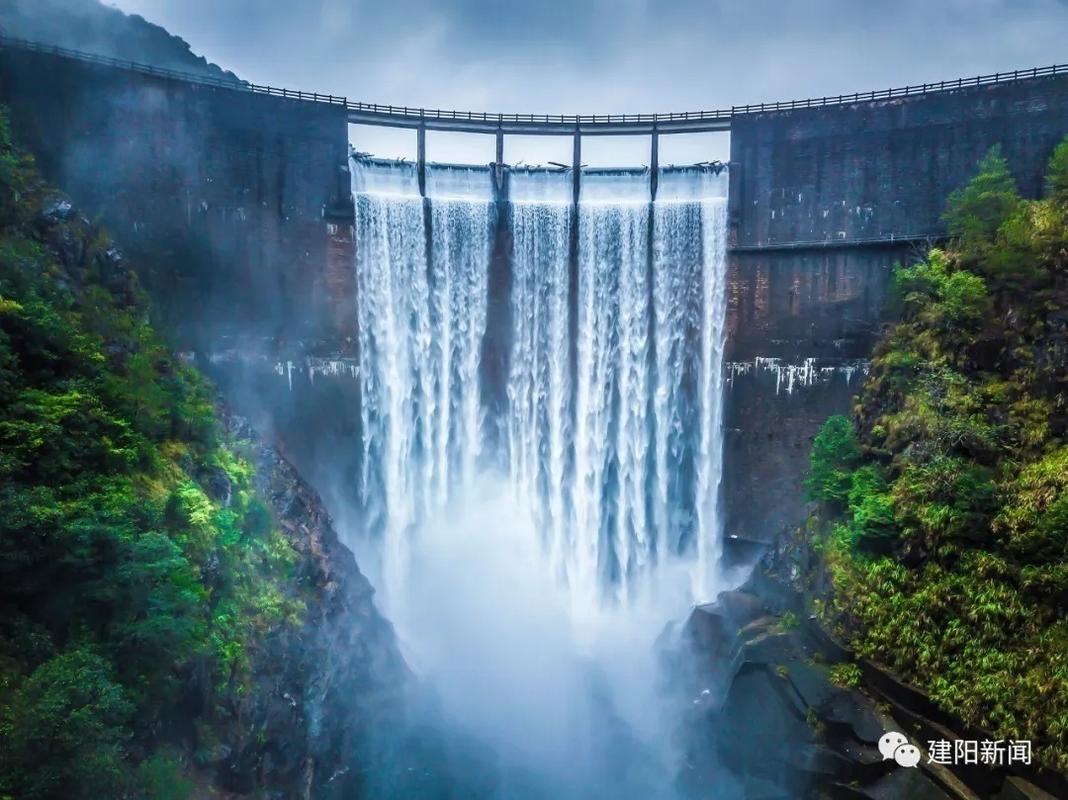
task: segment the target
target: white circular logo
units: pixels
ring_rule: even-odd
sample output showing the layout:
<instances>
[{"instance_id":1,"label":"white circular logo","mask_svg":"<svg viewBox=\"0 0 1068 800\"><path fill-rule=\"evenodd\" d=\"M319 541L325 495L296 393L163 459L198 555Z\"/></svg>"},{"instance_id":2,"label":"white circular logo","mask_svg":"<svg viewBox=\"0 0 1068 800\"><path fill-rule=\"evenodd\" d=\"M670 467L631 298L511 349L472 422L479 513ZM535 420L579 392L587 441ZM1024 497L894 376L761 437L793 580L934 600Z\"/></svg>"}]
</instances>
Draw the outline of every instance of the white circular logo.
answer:
<instances>
[{"instance_id":1,"label":"white circular logo","mask_svg":"<svg viewBox=\"0 0 1068 800\"><path fill-rule=\"evenodd\" d=\"M879 750L884 760L893 760L900 766L908 768L916 767L921 759L920 751L917 747L909 743L905 735L896 731L891 731L883 734L878 743Z\"/></svg>"},{"instance_id":2,"label":"white circular logo","mask_svg":"<svg viewBox=\"0 0 1068 800\"><path fill-rule=\"evenodd\" d=\"M897 748L902 745L907 744L908 740L901 732L891 731L883 734L878 743L879 750L883 757L883 760L889 760L894 758L894 753Z\"/></svg>"},{"instance_id":3,"label":"white circular logo","mask_svg":"<svg viewBox=\"0 0 1068 800\"><path fill-rule=\"evenodd\" d=\"M911 744L904 744L897 747L894 752L894 759L899 766L909 768L913 768L917 766L921 758L919 749L915 746Z\"/></svg>"}]
</instances>

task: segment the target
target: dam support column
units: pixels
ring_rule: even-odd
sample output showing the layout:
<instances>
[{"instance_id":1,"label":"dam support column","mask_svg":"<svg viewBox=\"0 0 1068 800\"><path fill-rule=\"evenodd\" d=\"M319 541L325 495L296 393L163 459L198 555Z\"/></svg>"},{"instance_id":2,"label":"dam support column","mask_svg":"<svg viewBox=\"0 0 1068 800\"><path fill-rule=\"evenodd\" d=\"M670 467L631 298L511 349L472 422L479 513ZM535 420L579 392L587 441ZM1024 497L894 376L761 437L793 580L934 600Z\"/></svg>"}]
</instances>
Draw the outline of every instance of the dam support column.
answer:
<instances>
[{"instance_id":1,"label":"dam support column","mask_svg":"<svg viewBox=\"0 0 1068 800\"><path fill-rule=\"evenodd\" d=\"M503 189L504 167L504 134L502 129L499 127L496 133L495 166L495 174L496 192L499 196Z\"/></svg>"},{"instance_id":2,"label":"dam support column","mask_svg":"<svg viewBox=\"0 0 1068 800\"><path fill-rule=\"evenodd\" d=\"M417 130L417 171L418 185L420 196L426 197L426 126L420 125Z\"/></svg>"},{"instance_id":3,"label":"dam support column","mask_svg":"<svg viewBox=\"0 0 1068 800\"><path fill-rule=\"evenodd\" d=\"M654 127L651 137L650 164L650 192L651 200L655 202L657 194L659 175L658 132Z\"/></svg>"},{"instance_id":4,"label":"dam support column","mask_svg":"<svg viewBox=\"0 0 1068 800\"><path fill-rule=\"evenodd\" d=\"M486 330L482 340L480 378L481 407L486 410L488 419L503 420L507 418L509 398L508 393L514 323L512 303L514 274L514 240L511 207L509 201L511 174L505 168L503 160L503 132L498 129L496 158L493 168L494 215L487 286ZM507 451L503 446L506 434L501 425L486 425L483 432L487 453L503 454ZM507 471L508 465L506 460L498 466Z\"/></svg>"},{"instance_id":5,"label":"dam support column","mask_svg":"<svg viewBox=\"0 0 1068 800\"><path fill-rule=\"evenodd\" d=\"M581 134L577 127L573 135L572 180L572 200L570 218L570 227L568 273L568 363L571 391L569 406L570 410L570 427L574 432L577 389L578 355L577 347L578 333L579 254L580 197L581 187Z\"/></svg>"}]
</instances>

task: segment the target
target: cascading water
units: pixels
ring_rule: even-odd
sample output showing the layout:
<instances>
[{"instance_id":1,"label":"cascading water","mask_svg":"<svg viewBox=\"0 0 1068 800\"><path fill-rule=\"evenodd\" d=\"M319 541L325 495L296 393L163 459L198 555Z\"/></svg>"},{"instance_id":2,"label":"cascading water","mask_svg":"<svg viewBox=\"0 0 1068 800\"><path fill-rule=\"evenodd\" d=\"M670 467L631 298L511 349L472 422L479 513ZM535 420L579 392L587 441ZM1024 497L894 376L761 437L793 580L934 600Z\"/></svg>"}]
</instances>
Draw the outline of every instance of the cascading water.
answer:
<instances>
[{"instance_id":1,"label":"cascading water","mask_svg":"<svg viewBox=\"0 0 1068 800\"><path fill-rule=\"evenodd\" d=\"M432 325L425 343L432 353L431 373L433 401L420 423L426 425L425 434L432 457L425 459L425 485L434 491L434 505L423 508L424 515L446 503L452 491L472 479L482 446L479 365L482 340L486 328L487 284L493 207L490 182L485 170L433 166L428 169L427 184L431 199L430 316Z\"/></svg>"},{"instance_id":2,"label":"cascading water","mask_svg":"<svg viewBox=\"0 0 1068 800\"><path fill-rule=\"evenodd\" d=\"M718 523L718 500L722 463L723 358L725 340L726 300L726 175L702 169L666 169L661 173L654 217L654 291L657 387L655 391L657 495L655 505L672 553L692 555L691 582L693 598L708 598L715 580L721 549L721 533ZM671 508L688 510L672 521Z\"/></svg>"},{"instance_id":3,"label":"cascading water","mask_svg":"<svg viewBox=\"0 0 1068 800\"><path fill-rule=\"evenodd\" d=\"M517 171L510 176L512 248L512 298L513 336L507 394L510 412L507 423L510 476L517 502L534 519L544 538L552 570L560 577L568 574L568 554L573 551L569 493L567 487L570 394L571 384L569 361L569 261L572 224L571 178L566 172Z\"/></svg>"},{"instance_id":4,"label":"cascading water","mask_svg":"<svg viewBox=\"0 0 1068 800\"><path fill-rule=\"evenodd\" d=\"M409 533L425 497L418 452L421 448L429 418L424 412L431 404L426 377L430 370L427 264L423 226L423 210L413 169L404 164L384 164L378 169L354 169L358 319L361 369L361 419L364 445L361 493L370 525L380 536L386 585L403 579L396 571L406 562Z\"/></svg>"},{"instance_id":5,"label":"cascading water","mask_svg":"<svg viewBox=\"0 0 1068 800\"><path fill-rule=\"evenodd\" d=\"M650 362L649 357L650 315L648 284L649 205L648 182L641 175L593 174L584 177L579 208L579 265L575 443L574 518L575 537L573 582L584 606L598 603L598 594L606 590L624 600L635 575L644 570L655 555L657 533L648 516Z\"/></svg>"},{"instance_id":6,"label":"cascading water","mask_svg":"<svg viewBox=\"0 0 1068 800\"><path fill-rule=\"evenodd\" d=\"M670 726L649 712L658 702L652 642L664 624L712 592L718 558L717 497L720 472L725 280L725 180L702 169L664 170L656 203L649 203L649 174L636 171L586 173L577 210L569 171L513 170L507 177L508 203L494 201L494 174L487 168L428 167L424 201L411 166L359 159L354 164L364 463L361 493L368 533L380 544L384 604L409 649L409 659L434 687L447 717L499 757L495 797L589 797L589 785L620 798L670 797ZM479 361L490 331L508 330L506 370L494 379ZM506 402L490 403L485 392L497 379ZM489 296L494 287L508 287L505 302ZM507 270L507 281L492 280L495 270Z\"/></svg>"}]
</instances>

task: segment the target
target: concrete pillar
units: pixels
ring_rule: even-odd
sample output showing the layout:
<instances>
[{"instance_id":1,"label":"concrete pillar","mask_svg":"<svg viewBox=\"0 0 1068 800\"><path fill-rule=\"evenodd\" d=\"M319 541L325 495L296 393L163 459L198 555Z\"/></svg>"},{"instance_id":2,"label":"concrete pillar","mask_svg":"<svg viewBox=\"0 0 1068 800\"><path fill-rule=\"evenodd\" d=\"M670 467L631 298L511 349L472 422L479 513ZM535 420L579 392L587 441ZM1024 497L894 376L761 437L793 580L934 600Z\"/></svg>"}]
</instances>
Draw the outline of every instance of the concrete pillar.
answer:
<instances>
[{"instance_id":1,"label":"concrete pillar","mask_svg":"<svg viewBox=\"0 0 1068 800\"><path fill-rule=\"evenodd\" d=\"M654 128L651 137L650 170L650 190L651 200L655 202L657 194L659 175L658 144L658 131Z\"/></svg>"},{"instance_id":2,"label":"concrete pillar","mask_svg":"<svg viewBox=\"0 0 1068 800\"><path fill-rule=\"evenodd\" d=\"M504 134L502 129L498 128L496 135L495 177L496 179L496 186L498 194L502 191L503 186L504 150Z\"/></svg>"},{"instance_id":3,"label":"concrete pillar","mask_svg":"<svg viewBox=\"0 0 1068 800\"><path fill-rule=\"evenodd\" d=\"M422 197L426 197L426 131L425 126L420 125L417 130L417 172L419 192Z\"/></svg>"},{"instance_id":4,"label":"concrete pillar","mask_svg":"<svg viewBox=\"0 0 1068 800\"><path fill-rule=\"evenodd\" d=\"M574 133L572 170L573 186L573 200L570 217L568 294L568 350L569 374L571 378L570 421L573 431L576 420L574 415L577 407L578 365L577 343L578 335L579 250L579 207L581 183L581 135L577 128Z\"/></svg>"},{"instance_id":5,"label":"concrete pillar","mask_svg":"<svg viewBox=\"0 0 1068 800\"><path fill-rule=\"evenodd\" d=\"M573 203L577 207L579 202L581 183L581 134L577 129L574 134L573 147Z\"/></svg>"}]
</instances>

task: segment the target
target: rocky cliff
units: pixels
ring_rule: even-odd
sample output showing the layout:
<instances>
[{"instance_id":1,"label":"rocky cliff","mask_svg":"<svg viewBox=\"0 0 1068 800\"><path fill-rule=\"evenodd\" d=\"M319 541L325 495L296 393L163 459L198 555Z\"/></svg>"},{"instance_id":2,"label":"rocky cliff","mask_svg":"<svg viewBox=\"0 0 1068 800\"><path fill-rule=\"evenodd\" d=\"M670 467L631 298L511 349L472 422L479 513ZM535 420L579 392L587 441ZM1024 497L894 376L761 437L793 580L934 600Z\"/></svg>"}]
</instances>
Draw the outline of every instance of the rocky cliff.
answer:
<instances>
[{"instance_id":1,"label":"rocky cliff","mask_svg":"<svg viewBox=\"0 0 1068 800\"><path fill-rule=\"evenodd\" d=\"M358 567L352 553L340 541L321 499L278 450L264 441L243 418L224 411L227 435L255 465L255 488L268 505L285 538L298 556L292 579L305 602L306 611L299 624L266 638L252 660L253 689L236 702L212 755L219 784L240 795L274 792L278 798L348 798L366 796L369 787L386 780L390 772L403 770L392 747L403 731L409 677L391 625L380 615L373 602L373 588ZM212 486L223 500L231 490L224 476L219 476Z\"/></svg>"},{"instance_id":2,"label":"rocky cliff","mask_svg":"<svg viewBox=\"0 0 1068 800\"><path fill-rule=\"evenodd\" d=\"M923 691L902 681L881 666L859 657L826 631L812 612L811 572L819 560L809 551L803 534L781 537L741 588L721 593L715 602L695 608L679 632L677 649L670 651L669 663L689 693L690 703L683 738L687 743L686 767L680 779L687 797L738 800L796 800L803 797L851 800L1052 800L1068 793L1064 776L1032 766L943 765L929 761L929 741L993 740L993 736L941 711ZM879 753L879 740L886 732L901 732L923 755L916 768L903 767Z\"/></svg>"}]
</instances>

